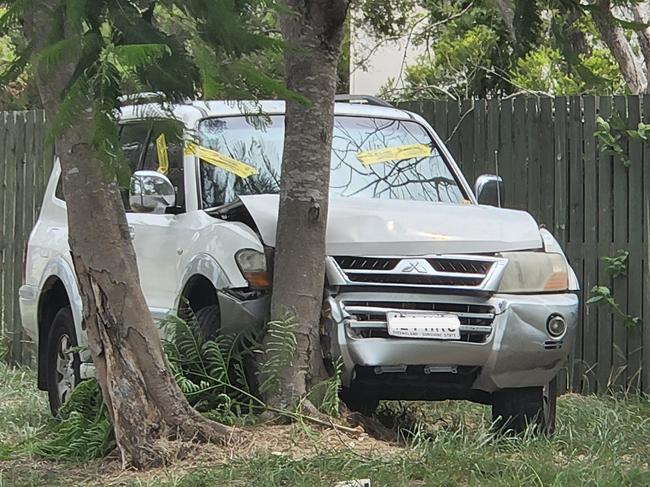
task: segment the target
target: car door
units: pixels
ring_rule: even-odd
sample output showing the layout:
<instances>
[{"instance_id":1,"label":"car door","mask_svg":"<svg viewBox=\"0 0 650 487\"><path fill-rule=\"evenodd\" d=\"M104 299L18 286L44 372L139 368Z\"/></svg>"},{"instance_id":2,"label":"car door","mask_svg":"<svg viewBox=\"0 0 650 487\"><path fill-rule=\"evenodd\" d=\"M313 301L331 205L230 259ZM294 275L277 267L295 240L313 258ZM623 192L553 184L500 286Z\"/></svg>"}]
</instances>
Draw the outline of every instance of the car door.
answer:
<instances>
[{"instance_id":1,"label":"car door","mask_svg":"<svg viewBox=\"0 0 650 487\"><path fill-rule=\"evenodd\" d=\"M154 170L165 173L175 187L177 196L176 205L163 214L137 213L131 210L128 204L128 195L125 195L126 201L127 218L136 254L142 290L148 305L155 319L161 319L173 308L179 275L178 269L182 251L181 243L187 230L183 230L184 203L182 127L178 126L176 122L148 120L123 123L120 132L120 141L132 171L145 170ZM167 161L161 160L162 150L167 152Z\"/></svg>"}]
</instances>

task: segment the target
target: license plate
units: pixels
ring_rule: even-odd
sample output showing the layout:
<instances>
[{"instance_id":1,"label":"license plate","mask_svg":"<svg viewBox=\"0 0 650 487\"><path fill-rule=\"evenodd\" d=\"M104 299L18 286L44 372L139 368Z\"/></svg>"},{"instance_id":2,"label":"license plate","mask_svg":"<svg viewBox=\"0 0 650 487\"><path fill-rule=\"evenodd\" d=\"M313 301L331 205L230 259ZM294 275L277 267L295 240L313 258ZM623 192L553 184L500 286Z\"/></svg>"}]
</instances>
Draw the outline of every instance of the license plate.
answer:
<instances>
[{"instance_id":1,"label":"license plate","mask_svg":"<svg viewBox=\"0 0 650 487\"><path fill-rule=\"evenodd\" d=\"M460 340L460 321L458 316L453 314L433 313L413 313L387 312L388 334L392 336L410 338L436 339L443 340Z\"/></svg>"}]
</instances>

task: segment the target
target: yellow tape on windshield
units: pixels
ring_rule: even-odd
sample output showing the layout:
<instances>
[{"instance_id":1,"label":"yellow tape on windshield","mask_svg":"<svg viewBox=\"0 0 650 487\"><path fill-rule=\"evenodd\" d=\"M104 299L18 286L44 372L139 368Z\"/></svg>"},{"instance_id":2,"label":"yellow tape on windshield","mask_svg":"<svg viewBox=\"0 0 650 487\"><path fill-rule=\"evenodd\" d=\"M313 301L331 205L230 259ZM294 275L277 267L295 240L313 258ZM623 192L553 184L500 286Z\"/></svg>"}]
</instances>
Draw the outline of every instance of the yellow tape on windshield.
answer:
<instances>
[{"instance_id":1,"label":"yellow tape on windshield","mask_svg":"<svg viewBox=\"0 0 650 487\"><path fill-rule=\"evenodd\" d=\"M213 150L205 147L190 143L185 150L186 154L194 155L208 163L232 173L242 178L247 178L258 173L257 169L254 167Z\"/></svg>"},{"instance_id":2,"label":"yellow tape on windshield","mask_svg":"<svg viewBox=\"0 0 650 487\"><path fill-rule=\"evenodd\" d=\"M167 175L169 171L169 163L168 152L165 134L163 132L156 140L157 153L159 165L157 171L158 172L164 175Z\"/></svg>"},{"instance_id":3,"label":"yellow tape on windshield","mask_svg":"<svg viewBox=\"0 0 650 487\"><path fill-rule=\"evenodd\" d=\"M368 165L385 162L403 160L412 158L427 157L432 155L431 146L424 144L413 144L386 148L375 150L358 152L356 155L357 159L364 165Z\"/></svg>"}]
</instances>

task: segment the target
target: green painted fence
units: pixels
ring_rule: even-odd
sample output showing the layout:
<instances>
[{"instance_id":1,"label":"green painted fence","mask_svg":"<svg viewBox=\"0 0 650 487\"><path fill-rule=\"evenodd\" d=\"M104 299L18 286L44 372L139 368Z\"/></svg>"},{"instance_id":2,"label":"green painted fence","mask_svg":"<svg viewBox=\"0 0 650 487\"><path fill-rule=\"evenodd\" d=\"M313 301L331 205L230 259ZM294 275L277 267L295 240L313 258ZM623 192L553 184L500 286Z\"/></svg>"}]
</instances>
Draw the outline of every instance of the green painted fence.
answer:
<instances>
[{"instance_id":1,"label":"green painted fence","mask_svg":"<svg viewBox=\"0 0 650 487\"><path fill-rule=\"evenodd\" d=\"M8 341L10 360L22 363L34 363L33 347L21 330L17 293L22 280L22 263L24 244L40 211L42 196L50 174L53 159L51 147L46 145L46 126L43 111L31 111L27 112L0 112L0 322L0 336Z\"/></svg>"},{"instance_id":2,"label":"green painted fence","mask_svg":"<svg viewBox=\"0 0 650 487\"><path fill-rule=\"evenodd\" d=\"M607 119L617 111L629 127L636 127L641 120L650 123L650 97L586 97L516 98L499 100L429 101L409 103L402 106L422 114L431 123L446 142L471 182L480 174L500 172L507 185L507 206L526 210L553 232L564 246L583 286L583 303L592 286L607 285L624 313L641 317L643 323L632 329L624 328L621 318L602 306L583 306L579 333L568 370L562 376L563 386L579 392L605 392L609 387L650 390L650 278L646 268L648 250L645 233L648 228L644 199L650 199L650 169L645 169L650 159L650 145L640 140L624 138L621 144L633 163L627 169L620 160L602 152L594 135L597 115ZM0 217L2 264L0 280L0 303L3 331L10 337L12 358L17 361L29 361L32 354L21 333L16 298L20 280L23 243L39 210L41 197L51 166L51 149L44 144L46 130L42 112L0 113L0 179L2 186ZM601 257L615 254L620 248L630 251L627 275L613 279L608 273Z\"/></svg>"},{"instance_id":3,"label":"green painted fence","mask_svg":"<svg viewBox=\"0 0 650 487\"><path fill-rule=\"evenodd\" d=\"M430 121L450 149L471 182L480 174L499 172L506 184L506 206L529 211L538 221L552 231L564 247L581 283L583 304L594 285L607 285L624 313L642 318L642 324L630 329L624 327L622 318L605 306L583 305L581 312L581 324L567 373L562 376L567 387L575 391L604 392L609 388L650 390L650 282L647 270L648 247L645 236L648 215L644 209L650 190L650 144L634 138L624 137L619 143L633 163L627 169L619 158L602 152L595 135L597 116L609 121L612 112L618 112L628 128L637 128L640 121L650 123L650 96L585 97L525 98L407 103L402 106L419 113ZM614 255L619 248L629 251L627 275L613 279L601 257Z\"/></svg>"}]
</instances>

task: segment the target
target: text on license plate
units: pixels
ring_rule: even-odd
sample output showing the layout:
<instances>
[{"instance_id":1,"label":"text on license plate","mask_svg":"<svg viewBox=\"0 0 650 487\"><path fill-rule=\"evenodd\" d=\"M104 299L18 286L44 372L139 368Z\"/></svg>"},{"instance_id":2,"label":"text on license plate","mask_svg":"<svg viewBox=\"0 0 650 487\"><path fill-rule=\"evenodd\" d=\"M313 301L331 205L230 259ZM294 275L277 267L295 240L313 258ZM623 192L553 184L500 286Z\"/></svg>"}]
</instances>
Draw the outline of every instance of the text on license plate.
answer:
<instances>
[{"instance_id":1,"label":"text on license plate","mask_svg":"<svg viewBox=\"0 0 650 487\"><path fill-rule=\"evenodd\" d=\"M458 316L453 314L433 313L429 314L415 313L387 312L388 335L399 337L436 339L451 340L460 340L460 321Z\"/></svg>"}]
</instances>

